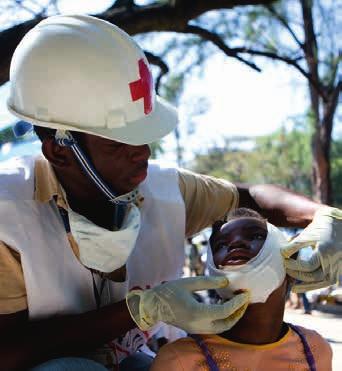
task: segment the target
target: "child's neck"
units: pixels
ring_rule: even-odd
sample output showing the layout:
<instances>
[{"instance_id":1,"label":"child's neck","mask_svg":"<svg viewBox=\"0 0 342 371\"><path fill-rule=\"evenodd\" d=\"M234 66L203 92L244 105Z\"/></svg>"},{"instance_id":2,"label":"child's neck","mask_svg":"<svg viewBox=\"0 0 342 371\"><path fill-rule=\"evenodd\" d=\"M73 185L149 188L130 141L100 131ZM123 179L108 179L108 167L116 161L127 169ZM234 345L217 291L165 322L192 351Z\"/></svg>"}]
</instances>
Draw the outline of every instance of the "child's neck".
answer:
<instances>
[{"instance_id":1,"label":"child's neck","mask_svg":"<svg viewBox=\"0 0 342 371\"><path fill-rule=\"evenodd\" d=\"M282 286L273 292L265 303L258 303L249 305L244 315L238 323L231 329L219 335L227 339L241 343L259 345L273 343L281 339L287 333L287 326L284 324L283 319L285 300L281 295Z\"/></svg>"}]
</instances>

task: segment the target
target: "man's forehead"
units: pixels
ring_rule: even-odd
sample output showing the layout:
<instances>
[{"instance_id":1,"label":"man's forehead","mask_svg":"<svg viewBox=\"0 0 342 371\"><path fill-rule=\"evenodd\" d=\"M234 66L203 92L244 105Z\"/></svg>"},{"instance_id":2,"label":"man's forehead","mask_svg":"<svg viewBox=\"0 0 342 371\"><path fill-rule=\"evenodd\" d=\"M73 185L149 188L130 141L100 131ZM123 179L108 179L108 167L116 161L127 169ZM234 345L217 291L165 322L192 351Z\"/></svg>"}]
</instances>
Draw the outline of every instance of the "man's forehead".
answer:
<instances>
[{"instance_id":1,"label":"man's forehead","mask_svg":"<svg viewBox=\"0 0 342 371\"><path fill-rule=\"evenodd\" d=\"M87 133L80 133L83 139L84 140L88 143L92 144L101 145L122 144L123 143L114 140L98 136Z\"/></svg>"}]
</instances>

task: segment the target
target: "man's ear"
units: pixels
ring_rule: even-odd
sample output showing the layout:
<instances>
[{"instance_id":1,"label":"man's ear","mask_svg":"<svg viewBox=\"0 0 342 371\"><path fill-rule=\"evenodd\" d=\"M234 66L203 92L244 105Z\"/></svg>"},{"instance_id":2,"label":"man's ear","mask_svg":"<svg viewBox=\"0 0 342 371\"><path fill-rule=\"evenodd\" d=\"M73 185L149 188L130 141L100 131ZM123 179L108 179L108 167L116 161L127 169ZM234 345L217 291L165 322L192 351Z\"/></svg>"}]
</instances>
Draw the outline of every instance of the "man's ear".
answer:
<instances>
[{"instance_id":1,"label":"man's ear","mask_svg":"<svg viewBox=\"0 0 342 371\"><path fill-rule=\"evenodd\" d=\"M73 155L71 150L67 147L61 146L56 142L54 137L50 136L52 137L45 138L42 143L42 151L44 155L53 166L58 167L63 167L70 166L72 163Z\"/></svg>"}]
</instances>

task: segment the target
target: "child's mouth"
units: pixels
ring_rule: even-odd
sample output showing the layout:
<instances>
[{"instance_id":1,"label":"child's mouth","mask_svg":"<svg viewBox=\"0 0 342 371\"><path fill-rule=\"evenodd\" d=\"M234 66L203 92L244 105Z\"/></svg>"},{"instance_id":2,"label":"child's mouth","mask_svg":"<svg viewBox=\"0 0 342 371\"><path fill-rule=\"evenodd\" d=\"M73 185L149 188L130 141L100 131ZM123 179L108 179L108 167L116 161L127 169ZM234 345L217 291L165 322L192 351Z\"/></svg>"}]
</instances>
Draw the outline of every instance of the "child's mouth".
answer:
<instances>
[{"instance_id":1,"label":"child's mouth","mask_svg":"<svg viewBox=\"0 0 342 371\"><path fill-rule=\"evenodd\" d=\"M250 251L243 248L235 248L228 253L223 262L222 266L229 265L242 265L247 263L253 257Z\"/></svg>"}]
</instances>

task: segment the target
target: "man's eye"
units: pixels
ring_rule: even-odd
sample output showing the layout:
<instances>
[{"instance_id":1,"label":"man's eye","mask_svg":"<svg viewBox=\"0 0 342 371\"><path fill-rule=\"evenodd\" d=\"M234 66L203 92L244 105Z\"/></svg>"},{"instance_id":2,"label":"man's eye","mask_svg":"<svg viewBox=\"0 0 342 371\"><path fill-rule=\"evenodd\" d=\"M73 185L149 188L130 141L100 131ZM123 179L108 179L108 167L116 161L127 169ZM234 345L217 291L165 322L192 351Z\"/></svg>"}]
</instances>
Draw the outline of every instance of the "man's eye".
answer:
<instances>
[{"instance_id":1,"label":"man's eye","mask_svg":"<svg viewBox=\"0 0 342 371\"><path fill-rule=\"evenodd\" d=\"M261 234L255 234L254 237L254 239L259 240L264 240L265 238L265 236Z\"/></svg>"}]
</instances>

